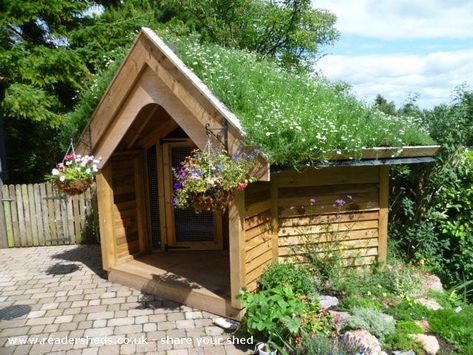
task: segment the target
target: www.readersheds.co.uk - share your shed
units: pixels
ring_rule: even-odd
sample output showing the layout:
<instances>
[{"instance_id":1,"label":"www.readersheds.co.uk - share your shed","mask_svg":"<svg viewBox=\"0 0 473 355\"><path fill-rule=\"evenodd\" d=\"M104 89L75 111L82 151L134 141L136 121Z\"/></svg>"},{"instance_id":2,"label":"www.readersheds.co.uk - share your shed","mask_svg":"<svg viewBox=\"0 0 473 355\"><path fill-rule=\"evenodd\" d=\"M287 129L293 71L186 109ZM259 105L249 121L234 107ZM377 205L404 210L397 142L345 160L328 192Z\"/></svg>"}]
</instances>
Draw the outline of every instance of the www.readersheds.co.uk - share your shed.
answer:
<instances>
[{"instance_id":1,"label":"www.readersheds.co.uk - share your shed","mask_svg":"<svg viewBox=\"0 0 473 355\"><path fill-rule=\"evenodd\" d=\"M278 170L268 164L263 155L258 156L255 172L258 181L237 194L224 215L209 213L196 214L192 209L175 209L172 205L173 169L196 147L204 149L208 141L209 130L225 130L229 154L235 152L246 137L237 117L217 99L201 81L153 31L145 28L140 33L135 43L106 92L84 132L78 151L102 157L101 168L96 180L103 266L111 280L158 296L221 315L237 318L242 314L238 296L240 288L254 289L258 278L271 261L291 257L291 245L299 243L301 233L320 237L327 223L336 222L346 263L360 265L386 259L387 249L388 192L389 164L430 162L438 150L438 146L419 146L399 148L373 148L363 150L361 159L347 161L337 154L338 163L332 167ZM342 211L332 201L348 194L350 198Z\"/></svg>"}]
</instances>

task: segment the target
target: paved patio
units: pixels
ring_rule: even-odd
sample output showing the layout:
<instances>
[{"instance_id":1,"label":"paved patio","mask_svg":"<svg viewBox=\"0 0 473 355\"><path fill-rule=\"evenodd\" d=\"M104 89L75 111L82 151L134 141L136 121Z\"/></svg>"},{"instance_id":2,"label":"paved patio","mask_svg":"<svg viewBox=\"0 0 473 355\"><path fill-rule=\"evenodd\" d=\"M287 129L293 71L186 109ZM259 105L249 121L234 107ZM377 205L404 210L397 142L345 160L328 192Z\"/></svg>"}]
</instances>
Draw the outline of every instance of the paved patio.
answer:
<instances>
[{"instance_id":1,"label":"paved patio","mask_svg":"<svg viewBox=\"0 0 473 355\"><path fill-rule=\"evenodd\" d=\"M133 289L109 282L101 268L100 249L97 245L81 246L58 246L0 250L0 354L137 354L141 353L178 355L193 354L235 354L252 353L247 345L235 344L230 334L224 334L221 328L214 326L212 322L214 315L150 296Z\"/></svg>"}]
</instances>

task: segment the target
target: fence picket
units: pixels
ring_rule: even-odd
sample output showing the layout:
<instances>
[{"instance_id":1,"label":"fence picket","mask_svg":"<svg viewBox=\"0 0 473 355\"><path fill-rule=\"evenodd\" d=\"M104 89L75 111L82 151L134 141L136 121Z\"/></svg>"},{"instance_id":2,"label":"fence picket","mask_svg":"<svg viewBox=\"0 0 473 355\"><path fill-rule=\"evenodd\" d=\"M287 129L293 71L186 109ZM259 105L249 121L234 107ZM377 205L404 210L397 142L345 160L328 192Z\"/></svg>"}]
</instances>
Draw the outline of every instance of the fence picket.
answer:
<instances>
[{"instance_id":1,"label":"fence picket","mask_svg":"<svg viewBox=\"0 0 473 355\"><path fill-rule=\"evenodd\" d=\"M15 187L14 185L9 185L8 187L10 199L12 200L10 204L11 217L12 221L14 245L11 246L19 246L21 245L20 240L20 234L18 220L17 201Z\"/></svg>"},{"instance_id":2,"label":"fence picket","mask_svg":"<svg viewBox=\"0 0 473 355\"><path fill-rule=\"evenodd\" d=\"M51 236L50 231L49 214L50 216L49 208L49 204L45 197L47 197L46 183L41 183L43 184L39 184L39 200L42 207L41 209L42 211L42 221L44 234L42 239L44 244L42 245L49 245L52 243L50 242Z\"/></svg>"},{"instance_id":3,"label":"fence picket","mask_svg":"<svg viewBox=\"0 0 473 355\"><path fill-rule=\"evenodd\" d=\"M7 238L7 246L9 247L14 246L14 242L13 229L11 213L11 198L10 198L8 186L4 185L2 188L2 195L4 200L3 203L4 215L5 223Z\"/></svg>"}]
</instances>

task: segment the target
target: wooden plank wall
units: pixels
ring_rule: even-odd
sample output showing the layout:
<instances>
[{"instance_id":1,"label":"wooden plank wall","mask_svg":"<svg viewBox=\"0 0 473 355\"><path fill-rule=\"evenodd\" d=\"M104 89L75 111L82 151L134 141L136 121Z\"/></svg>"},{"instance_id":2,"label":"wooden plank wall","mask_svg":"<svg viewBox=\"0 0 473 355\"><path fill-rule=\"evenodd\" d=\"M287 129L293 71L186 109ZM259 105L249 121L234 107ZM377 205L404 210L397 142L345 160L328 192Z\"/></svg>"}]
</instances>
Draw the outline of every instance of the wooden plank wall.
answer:
<instances>
[{"instance_id":1,"label":"wooden plank wall","mask_svg":"<svg viewBox=\"0 0 473 355\"><path fill-rule=\"evenodd\" d=\"M133 159L126 155L117 156L112 158L112 177L113 199L114 202L112 210L113 226L113 231L116 247L116 260L135 254L139 251L139 240L137 224L137 209L135 187L135 182L134 163Z\"/></svg>"},{"instance_id":2,"label":"wooden plank wall","mask_svg":"<svg viewBox=\"0 0 473 355\"><path fill-rule=\"evenodd\" d=\"M245 213L244 232L245 242L244 246L245 270L246 275L245 282L248 290L254 290L256 287L256 282L267 266L274 258L273 251L272 238L273 234L271 212L271 198L270 183L262 182L257 182L249 186L245 191Z\"/></svg>"},{"instance_id":3,"label":"wooden plank wall","mask_svg":"<svg viewBox=\"0 0 473 355\"><path fill-rule=\"evenodd\" d=\"M302 172L286 171L274 176L272 181L277 187L279 258L285 260L300 260L299 255L303 252L302 243L313 242L317 243L317 252L323 253L333 250L340 250L346 265L364 265L373 263L382 249L384 254L385 245L380 246L380 232L385 233L386 218L380 225L380 178L381 170L377 167L346 167L340 168L311 169ZM343 207L337 204L337 200L344 201ZM387 211L383 209L383 216Z\"/></svg>"},{"instance_id":4,"label":"wooden plank wall","mask_svg":"<svg viewBox=\"0 0 473 355\"><path fill-rule=\"evenodd\" d=\"M2 198L6 228L8 247L22 247L67 244L81 243L86 226L93 226L95 215L94 187L83 194L70 197L59 194L55 186L49 183L42 183L38 184L3 185Z\"/></svg>"}]
</instances>

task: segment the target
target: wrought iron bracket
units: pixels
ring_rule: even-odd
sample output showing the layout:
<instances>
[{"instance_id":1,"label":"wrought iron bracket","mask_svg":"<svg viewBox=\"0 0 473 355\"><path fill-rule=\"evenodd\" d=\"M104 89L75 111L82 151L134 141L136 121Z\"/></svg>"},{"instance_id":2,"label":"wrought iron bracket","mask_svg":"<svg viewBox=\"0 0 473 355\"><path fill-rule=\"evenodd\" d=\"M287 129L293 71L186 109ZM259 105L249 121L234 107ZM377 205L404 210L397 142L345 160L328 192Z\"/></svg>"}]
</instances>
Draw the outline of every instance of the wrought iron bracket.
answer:
<instances>
[{"instance_id":1,"label":"wrought iron bracket","mask_svg":"<svg viewBox=\"0 0 473 355\"><path fill-rule=\"evenodd\" d=\"M216 139L224 148L224 149L228 151L228 123L225 119L221 128L211 128L209 123L205 124L205 128L207 136Z\"/></svg>"}]
</instances>

